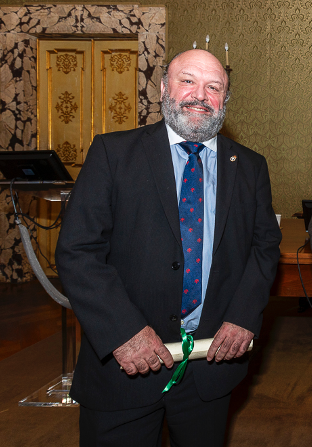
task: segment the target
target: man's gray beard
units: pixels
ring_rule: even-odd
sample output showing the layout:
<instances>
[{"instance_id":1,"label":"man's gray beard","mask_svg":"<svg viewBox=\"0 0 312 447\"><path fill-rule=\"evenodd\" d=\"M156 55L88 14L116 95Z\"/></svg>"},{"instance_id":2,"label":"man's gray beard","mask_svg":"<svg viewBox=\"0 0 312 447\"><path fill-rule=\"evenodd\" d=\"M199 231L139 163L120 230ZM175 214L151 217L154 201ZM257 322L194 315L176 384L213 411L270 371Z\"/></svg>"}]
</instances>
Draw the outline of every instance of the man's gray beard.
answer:
<instances>
[{"instance_id":1,"label":"man's gray beard","mask_svg":"<svg viewBox=\"0 0 312 447\"><path fill-rule=\"evenodd\" d=\"M176 133L187 141L198 142L203 142L208 140L215 136L222 127L225 118L226 108L226 104L216 113L214 109L203 101L196 100L192 101L182 101L178 105L174 98L170 98L167 88L164 89L161 107L165 121ZM198 115L196 122L192 122L188 117L194 117L194 113L188 111L184 111L183 107L187 105L206 107L212 114L211 116L203 115L202 117Z\"/></svg>"}]
</instances>

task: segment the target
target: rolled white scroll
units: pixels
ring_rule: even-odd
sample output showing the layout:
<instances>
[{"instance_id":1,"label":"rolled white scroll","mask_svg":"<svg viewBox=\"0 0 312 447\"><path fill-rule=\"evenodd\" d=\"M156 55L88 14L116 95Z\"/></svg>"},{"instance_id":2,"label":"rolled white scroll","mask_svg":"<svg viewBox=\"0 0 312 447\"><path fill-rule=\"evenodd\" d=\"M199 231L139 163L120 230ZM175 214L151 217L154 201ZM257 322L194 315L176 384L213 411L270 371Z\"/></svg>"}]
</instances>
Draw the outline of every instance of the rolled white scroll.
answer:
<instances>
[{"instance_id":1,"label":"rolled white scroll","mask_svg":"<svg viewBox=\"0 0 312 447\"><path fill-rule=\"evenodd\" d=\"M188 359L191 360L203 358L206 358L209 349L214 339L210 338L207 339L194 340L194 347ZM179 362L183 360L182 344L180 341L175 343L169 343L165 345L170 352L175 362ZM252 340L247 350L247 351L251 351L253 346L253 340ZM160 359L161 363L163 361Z\"/></svg>"},{"instance_id":2,"label":"rolled white scroll","mask_svg":"<svg viewBox=\"0 0 312 447\"><path fill-rule=\"evenodd\" d=\"M187 360L193 360L197 359L206 358L209 349L214 339L210 338L207 339L194 340L194 345L193 350L189 356ZM169 343L165 344L165 345L171 354L173 358L174 362L180 362L183 360L182 343L180 342L176 342L174 343ZM247 351L251 351L253 347L253 340L251 340L250 344ZM163 363L163 361L159 358L160 362ZM121 366L120 369L124 369Z\"/></svg>"}]
</instances>

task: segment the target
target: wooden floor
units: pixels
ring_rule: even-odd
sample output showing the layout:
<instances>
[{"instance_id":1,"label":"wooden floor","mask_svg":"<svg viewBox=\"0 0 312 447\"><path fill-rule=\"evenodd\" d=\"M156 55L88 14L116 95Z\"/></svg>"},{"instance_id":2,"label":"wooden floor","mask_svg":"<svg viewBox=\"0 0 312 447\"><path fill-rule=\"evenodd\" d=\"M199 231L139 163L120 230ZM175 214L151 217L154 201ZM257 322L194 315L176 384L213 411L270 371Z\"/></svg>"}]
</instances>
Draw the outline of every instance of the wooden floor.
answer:
<instances>
[{"instance_id":1,"label":"wooden floor","mask_svg":"<svg viewBox=\"0 0 312 447\"><path fill-rule=\"evenodd\" d=\"M16 284L0 283L0 361L23 349L60 331L61 331L61 306L51 299L39 283L35 280L30 282L21 284ZM59 281L57 279L53 280L54 287L60 288Z\"/></svg>"}]
</instances>

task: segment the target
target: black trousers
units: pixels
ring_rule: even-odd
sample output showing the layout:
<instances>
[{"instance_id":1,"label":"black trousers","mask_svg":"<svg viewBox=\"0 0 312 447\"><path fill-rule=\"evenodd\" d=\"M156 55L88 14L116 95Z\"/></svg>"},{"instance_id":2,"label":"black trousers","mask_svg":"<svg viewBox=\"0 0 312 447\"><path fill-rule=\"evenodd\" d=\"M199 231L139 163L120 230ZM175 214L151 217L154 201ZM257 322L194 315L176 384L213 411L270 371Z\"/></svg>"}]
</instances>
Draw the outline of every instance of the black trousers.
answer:
<instances>
[{"instance_id":1,"label":"black trousers","mask_svg":"<svg viewBox=\"0 0 312 447\"><path fill-rule=\"evenodd\" d=\"M189 362L184 376L181 382L173 387L163 395L157 403L150 406L119 411L103 412L80 407L80 447L160 447L161 443L163 422L165 415L169 430L171 447L222 447L224 439L228 409L230 400L230 394L210 402L202 401L198 395L192 374L192 362Z\"/></svg>"}]
</instances>

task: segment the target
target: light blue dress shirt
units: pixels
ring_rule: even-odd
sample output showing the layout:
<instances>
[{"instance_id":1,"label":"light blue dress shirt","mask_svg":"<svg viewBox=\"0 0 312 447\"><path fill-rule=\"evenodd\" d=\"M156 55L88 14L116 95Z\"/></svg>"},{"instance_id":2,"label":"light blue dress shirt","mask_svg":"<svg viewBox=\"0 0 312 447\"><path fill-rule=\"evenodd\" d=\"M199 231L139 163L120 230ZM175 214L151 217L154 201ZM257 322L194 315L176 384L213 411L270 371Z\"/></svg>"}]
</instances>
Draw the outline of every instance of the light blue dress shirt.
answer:
<instances>
[{"instance_id":1,"label":"light blue dress shirt","mask_svg":"<svg viewBox=\"0 0 312 447\"><path fill-rule=\"evenodd\" d=\"M204 192L204 222L202 276L202 302L195 310L181 321L181 326L185 329L187 333L195 331L198 326L201 314L206 292L211 266L215 224L216 199L217 177L217 135L208 141L200 142L206 146L200 153L203 166ZM171 151L175 177L178 203L179 203L184 169L189 156L178 144L185 140L174 132L168 125L166 125Z\"/></svg>"}]
</instances>

